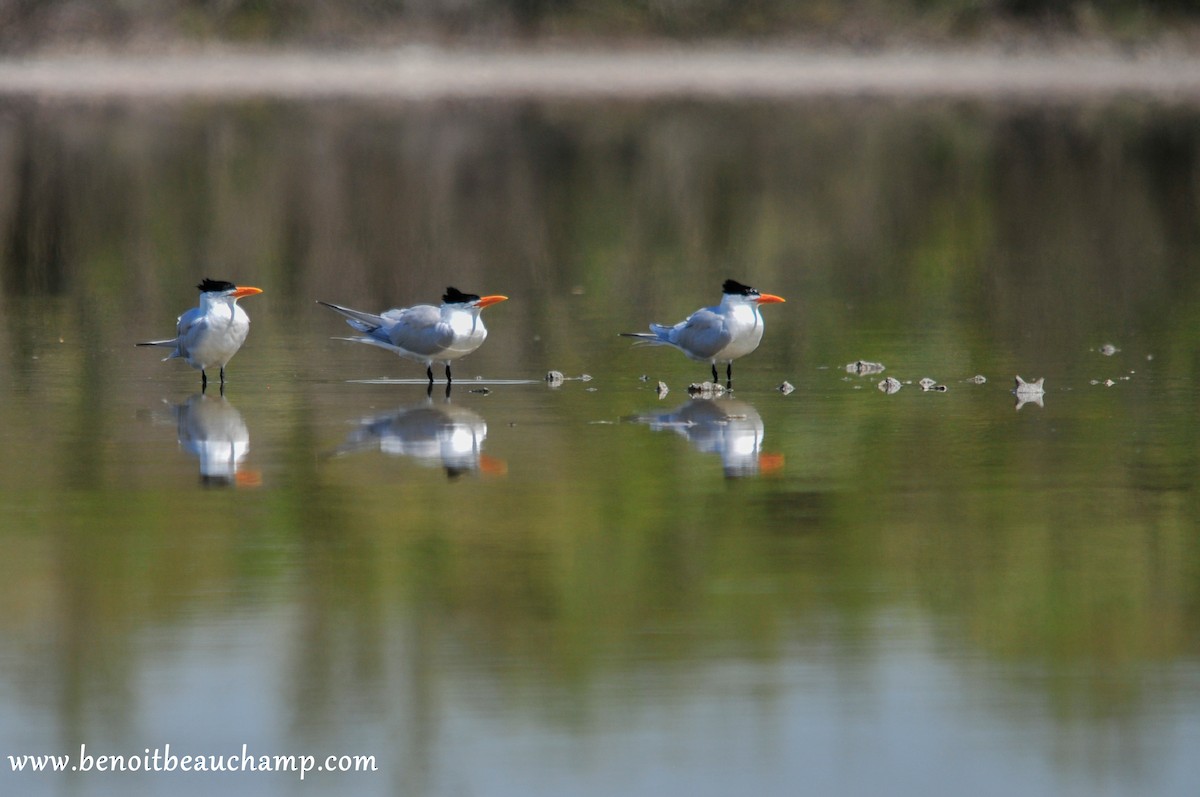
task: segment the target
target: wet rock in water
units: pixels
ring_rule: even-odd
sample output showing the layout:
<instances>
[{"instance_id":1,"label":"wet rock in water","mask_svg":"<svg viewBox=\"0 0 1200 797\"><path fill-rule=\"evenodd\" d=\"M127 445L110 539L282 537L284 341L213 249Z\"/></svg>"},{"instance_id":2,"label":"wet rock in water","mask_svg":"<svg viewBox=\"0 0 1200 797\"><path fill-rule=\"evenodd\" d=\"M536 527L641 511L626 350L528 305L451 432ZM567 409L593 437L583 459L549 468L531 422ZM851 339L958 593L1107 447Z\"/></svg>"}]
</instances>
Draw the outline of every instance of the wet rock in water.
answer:
<instances>
[{"instance_id":1,"label":"wet rock in water","mask_svg":"<svg viewBox=\"0 0 1200 797\"><path fill-rule=\"evenodd\" d=\"M1012 391L1016 398L1016 410L1020 411L1026 403L1033 403L1040 407L1044 406L1043 400L1044 388L1044 377L1032 382L1027 382L1018 375L1015 379L1015 385Z\"/></svg>"},{"instance_id":2,"label":"wet rock in water","mask_svg":"<svg viewBox=\"0 0 1200 797\"><path fill-rule=\"evenodd\" d=\"M648 382L650 377L646 374L644 374L639 377L639 381L642 382Z\"/></svg>"},{"instance_id":3,"label":"wet rock in water","mask_svg":"<svg viewBox=\"0 0 1200 797\"><path fill-rule=\"evenodd\" d=\"M987 379L982 375L977 375L965 381L971 382L977 384L982 384L986 383Z\"/></svg>"},{"instance_id":4,"label":"wet rock in water","mask_svg":"<svg viewBox=\"0 0 1200 797\"><path fill-rule=\"evenodd\" d=\"M588 382L592 381L593 377L587 373L583 373L579 378L579 380L584 382Z\"/></svg>"},{"instance_id":5,"label":"wet rock in water","mask_svg":"<svg viewBox=\"0 0 1200 797\"><path fill-rule=\"evenodd\" d=\"M1012 392L1018 396L1027 396L1031 397L1044 395L1044 377L1032 382L1027 382L1018 375L1015 378L1015 384Z\"/></svg>"},{"instance_id":6,"label":"wet rock in water","mask_svg":"<svg viewBox=\"0 0 1200 797\"><path fill-rule=\"evenodd\" d=\"M934 379L927 377L920 379L918 383L922 389L927 391L933 388L937 383Z\"/></svg>"},{"instance_id":7,"label":"wet rock in water","mask_svg":"<svg viewBox=\"0 0 1200 797\"><path fill-rule=\"evenodd\" d=\"M881 363L859 360L845 365L845 370L849 373L861 375L871 375L880 373L885 370L885 366Z\"/></svg>"},{"instance_id":8,"label":"wet rock in water","mask_svg":"<svg viewBox=\"0 0 1200 797\"><path fill-rule=\"evenodd\" d=\"M488 395L492 391L486 387L480 387L478 388L472 388L469 392L477 394Z\"/></svg>"},{"instance_id":9,"label":"wet rock in water","mask_svg":"<svg viewBox=\"0 0 1200 797\"><path fill-rule=\"evenodd\" d=\"M1112 356L1120 351L1118 348L1111 344L1105 344L1098 349L1100 353L1105 356Z\"/></svg>"},{"instance_id":10,"label":"wet rock in water","mask_svg":"<svg viewBox=\"0 0 1200 797\"><path fill-rule=\"evenodd\" d=\"M888 377L878 383L878 389L886 394L890 395L896 393L901 389L902 385L900 381L892 377Z\"/></svg>"},{"instance_id":11,"label":"wet rock in water","mask_svg":"<svg viewBox=\"0 0 1200 797\"><path fill-rule=\"evenodd\" d=\"M559 386L563 384L565 378L562 372L552 370L545 375L544 379L550 386Z\"/></svg>"},{"instance_id":12,"label":"wet rock in water","mask_svg":"<svg viewBox=\"0 0 1200 797\"><path fill-rule=\"evenodd\" d=\"M657 395L660 399L666 396L669 391L669 388L665 382L658 381L656 386L655 391Z\"/></svg>"},{"instance_id":13,"label":"wet rock in water","mask_svg":"<svg viewBox=\"0 0 1200 797\"><path fill-rule=\"evenodd\" d=\"M719 383L709 382L693 383L688 386L687 391L690 396L704 398L714 398L724 395L727 391L725 387Z\"/></svg>"},{"instance_id":14,"label":"wet rock in water","mask_svg":"<svg viewBox=\"0 0 1200 797\"><path fill-rule=\"evenodd\" d=\"M790 393L794 392L795 388L791 383L785 381L777 387L777 390L785 395L789 395Z\"/></svg>"}]
</instances>

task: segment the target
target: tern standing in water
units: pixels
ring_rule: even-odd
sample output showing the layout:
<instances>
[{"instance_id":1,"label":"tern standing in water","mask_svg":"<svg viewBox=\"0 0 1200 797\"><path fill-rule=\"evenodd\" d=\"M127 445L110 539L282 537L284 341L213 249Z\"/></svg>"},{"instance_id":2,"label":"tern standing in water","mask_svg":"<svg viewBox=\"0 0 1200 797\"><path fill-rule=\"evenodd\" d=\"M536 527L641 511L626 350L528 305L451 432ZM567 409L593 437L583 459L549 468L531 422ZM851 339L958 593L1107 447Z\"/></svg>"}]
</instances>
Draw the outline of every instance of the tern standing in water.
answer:
<instances>
[{"instance_id":1,"label":"tern standing in water","mask_svg":"<svg viewBox=\"0 0 1200 797\"><path fill-rule=\"evenodd\" d=\"M377 315L321 301L317 302L346 317L348 324L364 335L344 339L379 347L426 365L426 373L431 389L434 381L432 365L436 362L444 364L448 389L451 381L451 362L478 349L487 337L487 330L480 315L483 308L507 300L503 295L482 296L464 293L449 286L443 296L441 306L419 305L407 308L394 308Z\"/></svg>"},{"instance_id":2,"label":"tern standing in water","mask_svg":"<svg viewBox=\"0 0 1200 797\"><path fill-rule=\"evenodd\" d=\"M726 387L732 388L732 361L753 352L758 346L763 335L764 321L759 308L764 304L785 302L784 298L770 294L766 294L728 278L724 283L722 300L718 305L697 310L686 319L672 326L650 324L650 333L620 333L624 336L637 338L639 344L672 346L693 360L711 363L713 383L719 381L718 363L726 363Z\"/></svg>"},{"instance_id":3,"label":"tern standing in water","mask_svg":"<svg viewBox=\"0 0 1200 797\"><path fill-rule=\"evenodd\" d=\"M178 317L176 338L143 342L135 345L166 347L175 349L163 359L183 358L190 365L202 372L202 394L207 388L207 368L218 367L222 395L225 387L225 366L243 345L248 334L250 322L248 315L237 303L238 299L262 293L258 287L238 286L231 282L205 278L197 287L200 293L198 306L190 309Z\"/></svg>"}]
</instances>

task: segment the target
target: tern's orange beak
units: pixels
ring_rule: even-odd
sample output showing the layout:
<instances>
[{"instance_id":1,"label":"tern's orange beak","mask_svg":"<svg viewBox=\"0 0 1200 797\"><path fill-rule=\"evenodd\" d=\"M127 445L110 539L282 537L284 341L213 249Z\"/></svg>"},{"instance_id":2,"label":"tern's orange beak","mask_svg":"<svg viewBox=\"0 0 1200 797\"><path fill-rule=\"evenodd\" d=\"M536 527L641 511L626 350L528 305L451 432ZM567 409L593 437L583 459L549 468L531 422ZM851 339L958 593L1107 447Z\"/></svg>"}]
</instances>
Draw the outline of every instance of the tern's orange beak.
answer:
<instances>
[{"instance_id":1,"label":"tern's orange beak","mask_svg":"<svg viewBox=\"0 0 1200 797\"><path fill-rule=\"evenodd\" d=\"M480 298L476 303L478 307L483 308L501 302L506 301L509 297L501 295L488 295Z\"/></svg>"},{"instance_id":2,"label":"tern's orange beak","mask_svg":"<svg viewBox=\"0 0 1200 797\"><path fill-rule=\"evenodd\" d=\"M758 304L773 303L783 303L787 300L779 296L771 294L762 294L755 299Z\"/></svg>"},{"instance_id":3,"label":"tern's orange beak","mask_svg":"<svg viewBox=\"0 0 1200 797\"><path fill-rule=\"evenodd\" d=\"M254 295L263 293L262 289L255 287L244 286L239 286L231 295L233 298L238 299Z\"/></svg>"}]
</instances>

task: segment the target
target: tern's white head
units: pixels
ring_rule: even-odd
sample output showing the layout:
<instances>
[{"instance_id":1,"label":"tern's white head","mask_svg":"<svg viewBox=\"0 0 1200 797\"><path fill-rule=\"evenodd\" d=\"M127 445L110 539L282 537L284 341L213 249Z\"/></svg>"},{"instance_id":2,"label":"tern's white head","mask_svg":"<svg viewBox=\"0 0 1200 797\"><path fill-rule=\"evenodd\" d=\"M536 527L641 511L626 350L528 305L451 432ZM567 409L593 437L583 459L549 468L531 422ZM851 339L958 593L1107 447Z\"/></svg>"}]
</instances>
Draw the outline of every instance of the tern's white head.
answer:
<instances>
[{"instance_id":1,"label":"tern's white head","mask_svg":"<svg viewBox=\"0 0 1200 797\"><path fill-rule=\"evenodd\" d=\"M756 306L772 303L784 303L785 299L776 295L762 293L756 289L731 279L726 279L722 287L723 297L722 302L728 304L750 304Z\"/></svg>"},{"instance_id":2,"label":"tern's white head","mask_svg":"<svg viewBox=\"0 0 1200 797\"><path fill-rule=\"evenodd\" d=\"M238 299L262 293L262 289L248 286L239 286L231 282L205 278L196 287L201 293L201 300L209 302L227 299L234 301Z\"/></svg>"},{"instance_id":3,"label":"tern's white head","mask_svg":"<svg viewBox=\"0 0 1200 797\"><path fill-rule=\"evenodd\" d=\"M493 304L506 301L508 297L501 295L480 296L475 294L464 293L451 286L447 288L442 298L444 307L448 309L477 311Z\"/></svg>"}]
</instances>

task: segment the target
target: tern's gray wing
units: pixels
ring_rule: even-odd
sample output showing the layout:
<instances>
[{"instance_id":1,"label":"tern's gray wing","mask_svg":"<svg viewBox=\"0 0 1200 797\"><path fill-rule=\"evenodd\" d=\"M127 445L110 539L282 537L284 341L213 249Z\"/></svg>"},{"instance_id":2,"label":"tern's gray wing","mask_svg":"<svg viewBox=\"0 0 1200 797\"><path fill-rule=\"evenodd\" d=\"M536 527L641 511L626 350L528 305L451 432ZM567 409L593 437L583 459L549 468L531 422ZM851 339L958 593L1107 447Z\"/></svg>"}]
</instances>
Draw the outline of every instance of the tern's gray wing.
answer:
<instances>
[{"instance_id":1,"label":"tern's gray wing","mask_svg":"<svg viewBox=\"0 0 1200 797\"><path fill-rule=\"evenodd\" d=\"M706 308L697 311L670 330L669 340L691 356L698 359L709 359L716 355L730 343L732 336L725 316Z\"/></svg>"},{"instance_id":2,"label":"tern's gray wing","mask_svg":"<svg viewBox=\"0 0 1200 797\"><path fill-rule=\"evenodd\" d=\"M454 342L454 332L450 325L442 322L441 313L438 308L428 305L420 305L400 310L390 310L383 314L387 338L395 346L417 355L434 357L444 351Z\"/></svg>"},{"instance_id":3,"label":"tern's gray wing","mask_svg":"<svg viewBox=\"0 0 1200 797\"><path fill-rule=\"evenodd\" d=\"M196 343L208 329L208 321L203 311L199 306L188 310L178 317L177 334L178 348L182 356L187 356Z\"/></svg>"},{"instance_id":4,"label":"tern's gray wing","mask_svg":"<svg viewBox=\"0 0 1200 797\"><path fill-rule=\"evenodd\" d=\"M383 316L357 310L318 300L318 303L339 313L345 317L349 325L358 331L370 334L385 324Z\"/></svg>"}]
</instances>

